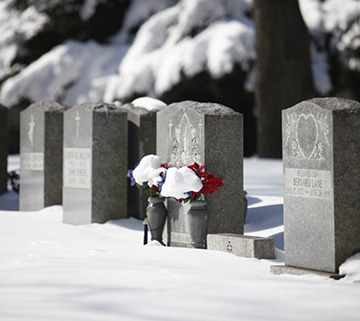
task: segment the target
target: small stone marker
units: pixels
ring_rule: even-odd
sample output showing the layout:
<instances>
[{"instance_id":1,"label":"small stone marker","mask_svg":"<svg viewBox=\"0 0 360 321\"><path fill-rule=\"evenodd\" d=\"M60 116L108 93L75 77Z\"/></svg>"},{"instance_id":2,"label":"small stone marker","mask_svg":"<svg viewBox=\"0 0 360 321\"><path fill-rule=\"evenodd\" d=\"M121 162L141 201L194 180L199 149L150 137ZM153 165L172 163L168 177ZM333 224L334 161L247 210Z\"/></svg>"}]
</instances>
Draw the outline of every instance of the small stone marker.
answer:
<instances>
[{"instance_id":1,"label":"small stone marker","mask_svg":"<svg viewBox=\"0 0 360 321\"><path fill-rule=\"evenodd\" d=\"M20 176L21 180L20 184L20 211L35 211L51 205L62 205L62 180L63 142L63 114L67 107L54 101L45 101L32 104L20 114L20 120L21 125L20 134L20 151L21 169Z\"/></svg>"},{"instance_id":2,"label":"small stone marker","mask_svg":"<svg viewBox=\"0 0 360 321\"><path fill-rule=\"evenodd\" d=\"M233 234L208 234L207 239L207 246L208 250L212 250L225 251L234 254L238 256L249 258L266 259L275 259L275 254L274 239L261 237L249 236Z\"/></svg>"},{"instance_id":3,"label":"small stone marker","mask_svg":"<svg viewBox=\"0 0 360 321\"><path fill-rule=\"evenodd\" d=\"M318 98L302 102L289 109L283 111L283 155L284 177L284 231L285 261L286 265L295 267L337 273L340 265L349 257L360 251L360 142L359 138L360 128L360 104L354 101L336 98Z\"/></svg>"},{"instance_id":4,"label":"small stone marker","mask_svg":"<svg viewBox=\"0 0 360 321\"><path fill-rule=\"evenodd\" d=\"M217 104L186 101L172 104L165 109L157 113L157 154L171 166L189 165L194 163L205 164L205 172L211 172L214 176L223 178L224 185L212 195L206 195L208 220L207 230L209 234L223 233L243 234L244 214L243 167L243 116L227 107ZM191 241L188 226L188 217L189 203L181 204L170 198L168 204L168 233L170 237L168 244L172 246L191 247Z\"/></svg>"},{"instance_id":5,"label":"small stone marker","mask_svg":"<svg viewBox=\"0 0 360 321\"><path fill-rule=\"evenodd\" d=\"M82 224L101 223L111 219L126 218L127 176L127 117L126 112L111 104L99 103L91 103L75 106L64 113L64 174L63 195L64 223L78 225Z\"/></svg>"},{"instance_id":6,"label":"small stone marker","mask_svg":"<svg viewBox=\"0 0 360 321\"><path fill-rule=\"evenodd\" d=\"M128 165L129 169L133 169L143 156L156 153L156 113L140 107L135 107L131 104L127 104L120 107L127 112L128 118ZM128 181L128 215L140 219L144 219L146 209L148 202L147 200L148 196L142 189L140 190L130 185L130 181Z\"/></svg>"},{"instance_id":7,"label":"small stone marker","mask_svg":"<svg viewBox=\"0 0 360 321\"><path fill-rule=\"evenodd\" d=\"M4 107L5 106L0 105L0 194L5 193L7 190L7 164L9 144L8 142L9 140L8 126L9 120L8 118L9 116L8 108Z\"/></svg>"}]
</instances>

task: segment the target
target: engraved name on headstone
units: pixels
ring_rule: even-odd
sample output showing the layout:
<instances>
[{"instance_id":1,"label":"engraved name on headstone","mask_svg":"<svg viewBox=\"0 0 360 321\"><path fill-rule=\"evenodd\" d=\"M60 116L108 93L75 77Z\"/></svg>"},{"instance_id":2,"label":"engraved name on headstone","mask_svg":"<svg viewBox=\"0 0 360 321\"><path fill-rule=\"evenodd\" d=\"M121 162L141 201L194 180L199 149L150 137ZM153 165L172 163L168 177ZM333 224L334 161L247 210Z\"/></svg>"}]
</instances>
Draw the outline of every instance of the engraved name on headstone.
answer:
<instances>
[{"instance_id":1,"label":"engraved name on headstone","mask_svg":"<svg viewBox=\"0 0 360 321\"><path fill-rule=\"evenodd\" d=\"M20 137L20 163L21 167L20 210L25 211L31 211L40 209L51 205L62 204L62 191L63 127L63 114L67 107L54 101L46 101L35 103L31 105L21 113L20 120L21 124Z\"/></svg>"},{"instance_id":2,"label":"engraved name on headstone","mask_svg":"<svg viewBox=\"0 0 360 321\"><path fill-rule=\"evenodd\" d=\"M64 214L63 219L65 223L77 225L95 223L103 223L108 220L127 217L126 205L127 191L127 113L114 105L102 103L90 103L76 106L64 113L64 165L63 204Z\"/></svg>"},{"instance_id":3,"label":"engraved name on headstone","mask_svg":"<svg viewBox=\"0 0 360 321\"><path fill-rule=\"evenodd\" d=\"M90 148L64 148L64 186L70 188L91 189L91 161L92 157Z\"/></svg>"},{"instance_id":4,"label":"engraved name on headstone","mask_svg":"<svg viewBox=\"0 0 360 321\"><path fill-rule=\"evenodd\" d=\"M284 220L285 264L296 267L331 272L337 272L339 267L347 258L360 250L360 205L358 192L360 187L360 145L358 137L360 130L360 104L353 101L336 98L319 98L305 101L283 111L283 155L284 177Z\"/></svg>"},{"instance_id":5,"label":"engraved name on headstone","mask_svg":"<svg viewBox=\"0 0 360 321\"><path fill-rule=\"evenodd\" d=\"M199 164L205 164L205 170L212 173L217 177L222 177L225 185L212 195L206 195L208 219L207 233L229 233L242 234L244 217L243 178L243 138L242 115L225 106L215 104L186 101L173 104L157 114L157 154L171 166L189 165L195 162ZM188 218L189 204L182 204L171 199L168 202L168 223L167 227L169 236L168 244L174 246L191 247L191 243Z\"/></svg>"},{"instance_id":6,"label":"engraved name on headstone","mask_svg":"<svg viewBox=\"0 0 360 321\"><path fill-rule=\"evenodd\" d=\"M8 130L9 122L9 114L8 109L4 106L0 105L0 194L7 192L7 163L9 144L9 134Z\"/></svg>"}]
</instances>

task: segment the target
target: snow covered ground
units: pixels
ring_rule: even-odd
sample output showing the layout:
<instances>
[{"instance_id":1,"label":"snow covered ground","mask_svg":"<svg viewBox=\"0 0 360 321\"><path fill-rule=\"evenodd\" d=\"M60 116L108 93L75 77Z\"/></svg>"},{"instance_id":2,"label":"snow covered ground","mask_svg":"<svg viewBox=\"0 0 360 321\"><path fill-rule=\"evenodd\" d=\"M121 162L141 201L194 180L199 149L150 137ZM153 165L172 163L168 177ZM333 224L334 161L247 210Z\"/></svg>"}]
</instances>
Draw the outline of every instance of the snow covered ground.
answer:
<instances>
[{"instance_id":1,"label":"snow covered ground","mask_svg":"<svg viewBox=\"0 0 360 321\"><path fill-rule=\"evenodd\" d=\"M314 276L272 275L269 270L270 265L283 263L282 251L277 249L277 260L262 260L241 258L229 253L205 250L163 247L153 243L142 246L142 222L132 219L111 221L101 225L73 226L62 223L62 208L58 206L50 207L38 212L24 212L3 210L16 205L17 196L11 192L0 196L0 321L45 320L87 321L128 320L279 320L360 320L360 284L352 284L355 279L360 279L360 257L344 264L342 268L352 274L340 281ZM248 192L249 208L245 229L248 234L274 237L278 248L283 248L282 201L282 161L251 158L244 161L245 188ZM9 169L18 167L18 158L11 157Z\"/></svg>"}]
</instances>

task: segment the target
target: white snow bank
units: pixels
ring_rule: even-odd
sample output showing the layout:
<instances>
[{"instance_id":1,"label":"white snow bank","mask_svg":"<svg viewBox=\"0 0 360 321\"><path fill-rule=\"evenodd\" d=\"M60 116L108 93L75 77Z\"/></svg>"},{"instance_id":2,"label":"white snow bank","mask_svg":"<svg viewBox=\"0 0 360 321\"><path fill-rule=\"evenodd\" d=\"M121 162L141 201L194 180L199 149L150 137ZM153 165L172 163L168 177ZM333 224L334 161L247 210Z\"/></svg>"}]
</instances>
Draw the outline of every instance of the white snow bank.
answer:
<instances>
[{"instance_id":1,"label":"white snow bank","mask_svg":"<svg viewBox=\"0 0 360 321\"><path fill-rule=\"evenodd\" d=\"M324 11L325 15L324 20L324 27L326 31L331 32L337 29L344 31L346 30L350 22L358 18L360 14L360 2L357 0L349 0L343 1L345 0L340 1L336 0L328 0L323 2L322 7Z\"/></svg>"},{"instance_id":2,"label":"white snow bank","mask_svg":"<svg viewBox=\"0 0 360 321\"><path fill-rule=\"evenodd\" d=\"M149 111L157 112L162 110L167 107L167 104L162 101L161 100L149 97L141 97L132 101L131 104L135 107L141 107L148 110Z\"/></svg>"},{"instance_id":3,"label":"white snow bank","mask_svg":"<svg viewBox=\"0 0 360 321\"><path fill-rule=\"evenodd\" d=\"M115 99L143 95L154 97L167 91L180 82L182 75L190 77L207 70L215 79L231 72L235 65L239 65L248 76L243 85L247 91L254 91L256 67L253 63L256 59L254 22L247 15L252 10L253 0L146 0L134 0L129 7L122 30L106 45L99 45L92 42L84 43L69 41L49 52L27 67L19 74L7 80L4 84L0 94L3 103L10 106L25 98L35 101L46 99L59 100L69 105L92 101L100 101L111 102ZM301 11L315 43L311 50L315 86L321 94L327 94L332 88L329 72L328 55L325 51L325 34L332 32L331 42L336 50L345 56L349 49L354 50L360 48L359 25L358 21L349 26L350 22L360 15L360 2L355 0L300 0ZM47 16L30 7L21 14L5 10L7 1L0 1L0 80L21 67L11 65L16 54L22 50L22 43L37 33L47 21ZM85 0L82 5L82 14L84 20L90 18L100 0ZM346 66L353 70L360 70L360 60L353 57L347 57ZM122 59L133 40L134 32L140 27L133 44L123 60ZM59 0L50 2L56 4Z\"/></svg>"},{"instance_id":4,"label":"white snow bank","mask_svg":"<svg viewBox=\"0 0 360 321\"><path fill-rule=\"evenodd\" d=\"M12 71L11 63L12 63L17 54L24 50L22 46L24 42L34 36L44 25L48 20L48 16L45 14L37 12L34 7L31 6L22 12L18 12L14 10L7 10L8 1L1 1L0 4L0 74L0 80Z\"/></svg>"},{"instance_id":5,"label":"white snow bank","mask_svg":"<svg viewBox=\"0 0 360 321\"><path fill-rule=\"evenodd\" d=\"M249 70L249 62L255 60L254 29L253 22L244 15L250 6L248 2L220 1L212 0L190 1L182 0L175 6L162 11L151 17L140 29L133 44L119 68L118 91L114 94L122 99L137 93L142 93L150 96L159 95L168 90L180 81L182 71L187 76L192 76L204 70L208 70L213 77L220 77L232 71L235 64L241 65L244 70ZM193 39L189 35L199 29ZM200 32L205 26L209 26L204 31Z\"/></svg>"},{"instance_id":6,"label":"white snow bank","mask_svg":"<svg viewBox=\"0 0 360 321\"><path fill-rule=\"evenodd\" d=\"M347 57L347 50L357 50L360 46L360 24L359 20L360 14L360 2L357 0L345 0L341 1L335 0L328 0L324 1L316 0L300 0L299 2L303 17L311 33L316 44L316 48L313 46L312 50L313 68L315 84L320 93L325 94L332 89L330 79L327 53L323 51L327 34L331 34L331 45L343 55L343 61L348 61L347 67L352 70L360 70L360 64L359 59Z\"/></svg>"},{"instance_id":7,"label":"white snow bank","mask_svg":"<svg viewBox=\"0 0 360 321\"><path fill-rule=\"evenodd\" d=\"M340 274L344 274L348 280L355 281L359 281L360 283L360 253L358 253L353 256L349 258L340 266L339 271Z\"/></svg>"},{"instance_id":8,"label":"white snow bank","mask_svg":"<svg viewBox=\"0 0 360 321\"><path fill-rule=\"evenodd\" d=\"M321 36L321 34L324 30L323 26L324 22L324 12L322 8L321 3L319 0L299 0L299 4L300 10L302 14L303 19L307 27L311 32L317 36Z\"/></svg>"},{"instance_id":9,"label":"white snow bank","mask_svg":"<svg viewBox=\"0 0 360 321\"><path fill-rule=\"evenodd\" d=\"M103 46L91 41L86 43L82 43L75 41L69 41L62 45L56 47L44 55L14 77L9 79L3 84L0 95L2 103L9 106L16 104L23 98L28 98L32 101L51 100L61 99L64 104L72 105L102 100L107 81L116 70L116 66L121 60L128 47L122 46ZM65 88L71 84L71 86L66 92Z\"/></svg>"},{"instance_id":10,"label":"white snow bank","mask_svg":"<svg viewBox=\"0 0 360 321\"><path fill-rule=\"evenodd\" d=\"M258 320L277 321L281 320L358 321L360 289L358 285L349 284L346 278L340 281L309 275L304 276L272 275L269 270L271 265L284 263L281 252L276 250L277 260L262 260L241 258L229 253L205 250L164 247L152 242L147 246L142 246L143 232L142 222L132 218L82 226L74 226L62 223L62 208L57 206L37 212L14 212L0 211L0 303L0 314L3 320L27 321L50 320L104 321L133 320L222 320L235 321L242 320L253 321ZM281 195L281 160L261 160L253 158L245 160L245 186L251 201L246 225L259 230L271 227L271 220L265 216L273 212L273 207L282 197L266 195ZM263 218L258 215L257 209L262 209ZM266 229L262 236L267 236Z\"/></svg>"}]
</instances>

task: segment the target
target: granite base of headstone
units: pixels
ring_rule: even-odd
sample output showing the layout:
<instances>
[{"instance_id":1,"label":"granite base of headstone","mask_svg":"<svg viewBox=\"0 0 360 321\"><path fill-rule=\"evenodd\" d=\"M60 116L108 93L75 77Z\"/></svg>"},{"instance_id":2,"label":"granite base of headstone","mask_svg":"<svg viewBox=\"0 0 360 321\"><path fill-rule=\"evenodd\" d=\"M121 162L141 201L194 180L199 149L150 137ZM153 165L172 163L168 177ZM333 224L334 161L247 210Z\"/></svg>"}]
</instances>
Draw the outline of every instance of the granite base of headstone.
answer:
<instances>
[{"instance_id":1,"label":"granite base of headstone","mask_svg":"<svg viewBox=\"0 0 360 321\"><path fill-rule=\"evenodd\" d=\"M20 196L20 211L35 211L51 205L62 205L62 193L63 129L63 115L67 107L54 101L45 101L37 103L31 104L28 108L21 112L20 119L21 126L20 133L20 158L21 168L20 175L21 179Z\"/></svg>"},{"instance_id":2,"label":"granite base of headstone","mask_svg":"<svg viewBox=\"0 0 360 321\"><path fill-rule=\"evenodd\" d=\"M285 264L289 268L296 268L337 273L340 265L349 257L360 251L360 200L359 196L360 182L360 142L359 138L360 128L360 104L354 101L336 98L318 98L302 102L289 109L283 111L283 155L284 177L284 230Z\"/></svg>"},{"instance_id":3,"label":"granite base of headstone","mask_svg":"<svg viewBox=\"0 0 360 321\"><path fill-rule=\"evenodd\" d=\"M190 101L171 104L165 109L157 113L157 154L171 166L181 166L196 163L205 165L205 171L211 173L216 177L222 177L224 185L212 195L206 195L208 220L207 221L207 234L228 233L243 234L244 217L245 213L244 206L243 175L243 119L242 115L225 106L211 103L201 103ZM168 220L166 233L169 235L167 245L183 247L192 247L190 238L188 213L190 208L189 204L183 204L169 198L167 203L168 211Z\"/></svg>"},{"instance_id":4,"label":"granite base of headstone","mask_svg":"<svg viewBox=\"0 0 360 321\"><path fill-rule=\"evenodd\" d=\"M334 273L323 271L308 269L295 267L284 265L274 265L270 267L270 272L275 275L282 275L284 274L301 276L304 275L314 275L331 278L337 280L341 279L341 278L345 277L345 275L341 275L337 273Z\"/></svg>"},{"instance_id":5,"label":"granite base of headstone","mask_svg":"<svg viewBox=\"0 0 360 321\"><path fill-rule=\"evenodd\" d=\"M243 235L229 234L223 233L225 234L208 234L207 239L207 249L212 250L223 251L231 253L241 257L249 258L266 259L275 259L275 252L274 239L270 238Z\"/></svg>"},{"instance_id":6,"label":"granite base of headstone","mask_svg":"<svg viewBox=\"0 0 360 321\"><path fill-rule=\"evenodd\" d=\"M9 145L9 136L8 129L9 115L8 108L4 107L5 106L0 105L0 194L7 192L7 164Z\"/></svg>"},{"instance_id":7,"label":"granite base of headstone","mask_svg":"<svg viewBox=\"0 0 360 321\"><path fill-rule=\"evenodd\" d=\"M128 165L129 169L133 169L138 162L146 155L156 153L156 113L140 107L135 107L131 104L126 104L120 107L127 112L128 120ZM146 208L148 204L147 200L148 196L143 190L130 185L130 181L128 181L128 215L140 219L144 219Z\"/></svg>"},{"instance_id":8,"label":"granite base of headstone","mask_svg":"<svg viewBox=\"0 0 360 321\"><path fill-rule=\"evenodd\" d=\"M91 103L75 106L64 113L64 171L63 194L63 222L75 225L102 223L112 219L118 219L127 217L127 141L127 113L120 108L110 104L100 103Z\"/></svg>"}]
</instances>

